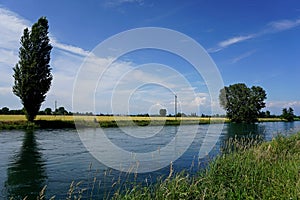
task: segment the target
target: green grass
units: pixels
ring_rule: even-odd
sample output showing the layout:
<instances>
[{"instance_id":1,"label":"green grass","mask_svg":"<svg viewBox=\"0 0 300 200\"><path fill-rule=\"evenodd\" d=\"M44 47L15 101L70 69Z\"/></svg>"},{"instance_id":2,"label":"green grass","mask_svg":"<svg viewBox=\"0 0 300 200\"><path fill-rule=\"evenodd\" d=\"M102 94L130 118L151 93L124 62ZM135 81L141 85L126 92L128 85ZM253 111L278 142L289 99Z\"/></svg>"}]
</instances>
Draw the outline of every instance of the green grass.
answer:
<instances>
[{"instance_id":1,"label":"green grass","mask_svg":"<svg viewBox=\"0 0 300 200\"><path fill-rule=\"evenodd\" d=\"M0 121L0 130L4 130L23 129L50 129L48 128L54 129L71 128L75 128L75 125L73 121L52 120L51 121L43 120L42 120L35 120L34 122L20 121Z\"/></svg>"},{"instance_id":2,"label":"green grass","mask_svg":"<svg viewBox=\"0 0 300 200\"><path fill-rule=\"evenodd\" d=\"M280 136L270 142L259 144L250 144L236 140L232 143L237 151L224 154L216 158L210 165L207 170L200 172L197 176L191 177L187 176L184 172L173 175L171 172L168 178L148 187L139 186L135 186L131 189L124 192L118 192L114 194L114 199L208 199L298 199L300 196L300 133L287 139Z\"/></svg>"}]
</instances>

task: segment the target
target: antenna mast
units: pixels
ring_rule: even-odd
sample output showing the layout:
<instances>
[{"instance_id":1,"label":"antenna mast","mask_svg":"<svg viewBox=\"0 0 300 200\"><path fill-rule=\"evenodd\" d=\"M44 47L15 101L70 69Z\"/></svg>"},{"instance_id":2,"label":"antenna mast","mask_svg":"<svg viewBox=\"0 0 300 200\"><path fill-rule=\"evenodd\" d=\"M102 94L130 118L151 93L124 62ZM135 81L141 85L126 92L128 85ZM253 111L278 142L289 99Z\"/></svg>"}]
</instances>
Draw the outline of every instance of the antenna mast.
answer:
<instances>
[{"instance_id":1,"label":"antenna mast","mask_svg":"<svg viewBox=\"0 0 300 200\"><path fill-rule=\"evenodd\" d=\"M177 120L177 95L175 93L175 120Z\"/></svg>"}]
</instances>

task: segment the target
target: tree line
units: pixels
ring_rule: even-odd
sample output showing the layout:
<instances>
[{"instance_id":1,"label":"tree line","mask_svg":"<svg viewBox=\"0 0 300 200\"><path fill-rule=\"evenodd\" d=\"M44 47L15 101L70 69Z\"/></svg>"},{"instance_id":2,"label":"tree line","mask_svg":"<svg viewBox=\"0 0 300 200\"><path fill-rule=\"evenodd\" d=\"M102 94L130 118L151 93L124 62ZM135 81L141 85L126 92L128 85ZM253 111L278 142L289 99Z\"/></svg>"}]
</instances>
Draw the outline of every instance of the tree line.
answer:
<instances>
[{"instance_id":1,"label":"tree line","mask_svg":"<svg viewBox=\"0 0 300 200\"><path fill-rule=\"evenodd\" d=\"M37 114L40 115L73 115L73 113L68 111L63 107L59 107L58 109L53 110L50 108L46 108L43 110L39 110ZM26 113L25 109L23 108L24 109L11 110L7 107L2 107L4 108L0 109L0 114L3 115L25 115Z\"/></svg>"}]
</instances>

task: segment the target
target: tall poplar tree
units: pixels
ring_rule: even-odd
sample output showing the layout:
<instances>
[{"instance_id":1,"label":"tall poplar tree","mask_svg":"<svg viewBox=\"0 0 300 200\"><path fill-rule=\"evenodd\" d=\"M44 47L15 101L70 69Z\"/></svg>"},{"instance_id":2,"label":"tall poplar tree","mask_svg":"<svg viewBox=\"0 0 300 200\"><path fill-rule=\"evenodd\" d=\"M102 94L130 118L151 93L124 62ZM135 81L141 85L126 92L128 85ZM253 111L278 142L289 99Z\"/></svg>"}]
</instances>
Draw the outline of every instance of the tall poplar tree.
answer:
<instances>
[{"instance_id":1,"label":"tall poplar tree","mask_svg":"<svg viewBox=\"0 0 300 200\"><path fill-rule=\"evenodd\" d=\"M20 40L21 46L19 50L19 61L13 69L15 82L13 89L14 94L20 98L23 105L26 113L26 117L28 121L33 121L35 118L41 106L41 103L45 101L46 95L50 88L52 79L51 69L49 64L50 60L50 55L52 47L48 35L48 21L45 17L41 17L32 27L30 31L27 27L24 30L23 35Z\"/></svg>"}]
</instances>

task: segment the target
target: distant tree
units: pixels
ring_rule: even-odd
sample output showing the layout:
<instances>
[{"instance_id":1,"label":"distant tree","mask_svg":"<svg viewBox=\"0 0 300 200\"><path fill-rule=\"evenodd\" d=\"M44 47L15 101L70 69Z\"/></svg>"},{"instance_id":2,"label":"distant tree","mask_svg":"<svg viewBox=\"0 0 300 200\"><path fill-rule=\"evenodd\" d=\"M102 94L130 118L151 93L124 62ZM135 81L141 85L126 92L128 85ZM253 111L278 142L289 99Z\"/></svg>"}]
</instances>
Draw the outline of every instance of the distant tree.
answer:
<instances>
[{"instance_id":1,"label":"distant tree","mask_svg":"<svg viewBox=\"0 0 300 200\"><path fill-rule=\"evenodd\" d=\"M52 113L52 109L50 108L46 108L44 111L45 114L47 115L51 115Z\"/></svg>"},{"instance_id":2,"label":"distant tree","mask_svg":"<svg viewBox=\"0 0 300 200\"><path fill-rule=\"evenodd\" d=\"M37 23L33 24L30 32L28 28L24 29L23 35L21 38L21 46L19 50L19 61L13 69L15 82L13 89L14 94L20 98L26 112L26 116L28 121L33 121L46 97L46 94L50 88L51 82L52 80L51 69L49 64L50 60L50 53L52 48L48 35L48 28L49 28L47 19L45 17L41 17Z\"/></svg>"},{"instance_id":3,"label":"distant tree","mask_svg":"<svg viewBox=\"0 0 300 200\"><path fill-rule=\"evenodd\" d=\"M264 117L269 118L271 117L270 111L267 110L265 114L266 116Z\"/></svg>"},{"instance_id":4,"label":"distant tree","mask_svg":"<svg viewBox=\"0 0 300 200\"><path fill-rule=\"evenodd\" d=\"M174 116L177 117L186 117L188 116L184 113L178 113Z\"/></svg>"},{"instance_id":5,"label":"distant tree","mask_svg":"<svg viewBox=\"0 0 300 200\"><path fill-rule=\"evenodd\" d=\"M197 117L197 114L194 112L193 112L189 115L192 117Z\"/></svg>"},{"instance_id":6,"label":"distant tree","mask_svg":"<svg viewBox=\"0 0 300 200\"><path fill-rule=\"evenodd\" d=\"M68 114L68 110L67 112L64 107L59 107L59 108L55 110L55 113L58 115L67 115Z\"/></svg>"},{"instance_id":7,"label":"distant tree","mask_svg":"<svg viewBox=\"0 0 300 200\"><path fill-rule=\"evenodd\" d=\"M220 90L219 98L221 107L225 109L228 117L230 118L232 122L236 122L241 123L239 122L251 123L256 122L260 113L260 110L266 106L264 101L266 98L266 93L264 89L258 86L253 86L249 89L244 83L239 83L237 84L231 85Z\"/></svg>"},{"instance_id":8,"label":"distant tree","mask_svg":"<svg viewBox=\"0 0 300 200\"><path fill-rule=\"evenodd\" d=\"M259 113L259 118L266 118L266 112L262 111Z\"/></svg>"},{"instance_id":9,"label":"distant tree","mask_svg":"<svg viewBox=\"0 0 300 200\"><path fill-rule=\"evenodd\" d=\"M41 109L38 113L38 115L46 115L44 111L42 110Z\"/></svg>"},{"instance_id":10,"label":"distant tree","mask_svg":"<svg viewBox=\"0 0 300 200\"><path fill-rule=\"evenodd\" d=\"M3 107L2 110L2 114L9 114L9 108L7 107Z\"/></svg>"},{"instance_id":11,"label":"distant tree","mask_svg":"<svg viewBox=\"0 0 300 200\"><path fill-rule=\"evenodd\" d=\"M165 109L160 109L159 112L160 116L165 117L167 114L167 110Z\"/></svg>"},{"instance_id":12,"label":"distant tree","mask_svg":"<svg viewBox=\"0 0 300 200\"><path fill-rule=\"evenodd\" d=\"M24 115L25 114L23 109L19 109L21 110L11 110L10 109L9 114L16 115Z\"/></svg>"},{"instance_id":13,"label":"distant tree","mask_svg":"<svg viewBox=\"0 0 300 200\"><path fill-rule=\"evenodd\" d=\"M294 121L294 116L295 118L294 111L290 106L287 110L287 108L283 108L282 110L282 114L281 116L282 118L287 120L288 121Z\"/></svg>"}]
</instances>

